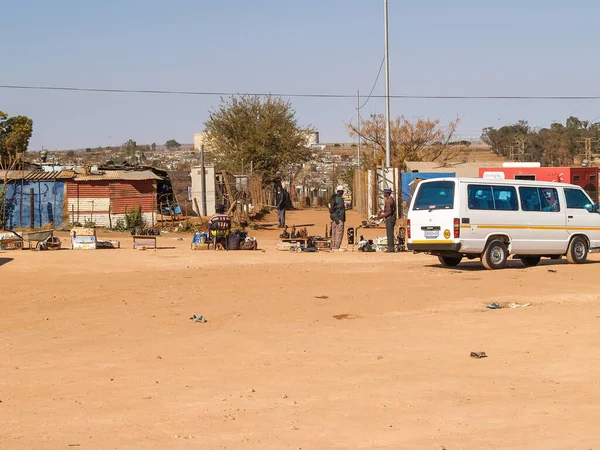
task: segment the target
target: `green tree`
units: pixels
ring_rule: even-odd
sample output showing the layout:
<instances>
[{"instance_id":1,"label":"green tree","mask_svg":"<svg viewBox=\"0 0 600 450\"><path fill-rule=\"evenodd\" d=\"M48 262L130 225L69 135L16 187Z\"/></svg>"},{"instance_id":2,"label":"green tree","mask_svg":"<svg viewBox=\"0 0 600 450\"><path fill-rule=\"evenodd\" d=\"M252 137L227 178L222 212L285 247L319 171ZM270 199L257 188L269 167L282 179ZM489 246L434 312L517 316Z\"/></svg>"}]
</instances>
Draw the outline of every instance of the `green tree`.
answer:
<instances>
[{"instance_id":1,"label":"green tree","mask_svg":"<svg viewBox=\"0 0 600 450\"><path fill-rule=\"evenodd\" d=\"M492 150L499 155L506 157L519 156L520 145L525 145L525 159L539 162L547 166L560 166L573 164L580 155L583 148L583 139L587 138L600 139L600 124L587 121L572 116L566 119L565 124L559 123L553 123L550 127L535 129L531 128L526 121L522 120L514 124L505 126L498 129L492 127L484 128L481 137L483 142L491 146Z\"/></svg>"},{"instance_id":2,"label":"green tree","mask_svg":"<svg viewBox=\"0 0 600 450\"><path fill-rule=\"evenodd\" d=\"M151 145L151 149L153 153L156 149L156 143L152 143Z\"/></svg>"},{"instance_id":3,"label":"green tree","mask_svg":"<svg viewBox=\"0 0 600 450\"><path fill-rule=\"evenodd\" d=\"M18 116L10 117L5 113L0 110L0 166L5 168L10 167L18 160L20 155L24 154L27 150L33 129L32 120L25 116Z\"/></svg>"},{"instance_id":4,"label":"green tree","mask_svg":"<svg viewBox=\"0 0 600 450\"><path fill-rule=\"evenodd\" d=\"M75 151L73 150L69 150L68 152L67 150L66 156L69 158L73 158L75 155Z\"/></svg>"},{"instance_id":5,"label":"green tree","mask_svg":"<svg viewBox=\"0 0 600 450\"><path fill-rule=\"evenodd\" d=\"M309 134L313 131L311 127L303 127L299 125L291 104L283 99L269 96L263 100L257 96L235 96L227 100L222 100L220 106L209 112L209 119L205 122L206 146L220 167L232 172L241 172L242 161L247 168L252 162L254 172L266 176L283 175L287 177L290 173L294 173L298 166L311 159L312 151L307 145Z\"/></svg>"},{"instance_id":6,"label":"green tree","mask_svg":"<svg viewBox=\"0 0 600 450\"><path fill-rule=\"evenodd\" d=\"M172 139L170 140L169 140L165 143L165 147L170 150L173 150L178 149L182 146L176 140Z\"/></svg>"}]
</instances>

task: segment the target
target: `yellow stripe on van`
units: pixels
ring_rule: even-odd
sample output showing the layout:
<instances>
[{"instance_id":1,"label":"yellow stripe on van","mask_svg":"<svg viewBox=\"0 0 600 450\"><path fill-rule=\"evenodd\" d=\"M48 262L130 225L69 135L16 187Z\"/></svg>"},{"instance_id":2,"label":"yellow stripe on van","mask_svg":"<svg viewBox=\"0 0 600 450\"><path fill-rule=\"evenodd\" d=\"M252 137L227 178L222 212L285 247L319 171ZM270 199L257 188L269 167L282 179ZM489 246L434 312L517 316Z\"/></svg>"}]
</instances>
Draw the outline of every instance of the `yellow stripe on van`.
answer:
<instances>
[{"instance_id":1,"label":"yellow stripe on van","mask_svg":"<svg viewBox=\"0 0 600 450\"><path fill-rule=\"evenodd\" d=\"M461 229L469 229L473 227L484 229L521 229L544 230L561 230L568 231L566 230L587 231L599 231L600 227L576 227L554 226L547 226L525 225L503 225L499 224L485 225L474 225L476 224L465 225L461 225Z\"/></svg>"},{"instance_id":2,"label":"yellow stripe on van","mask_svg":"<svg viewBox=\"0 0 600 450\"><path fill-rule=\"evenodd\" d=\"M422 240L414 240L409 241L413 244L451 244L454 242L451 240L436 240L432 239Z\"/></svg>"}]
</instances>

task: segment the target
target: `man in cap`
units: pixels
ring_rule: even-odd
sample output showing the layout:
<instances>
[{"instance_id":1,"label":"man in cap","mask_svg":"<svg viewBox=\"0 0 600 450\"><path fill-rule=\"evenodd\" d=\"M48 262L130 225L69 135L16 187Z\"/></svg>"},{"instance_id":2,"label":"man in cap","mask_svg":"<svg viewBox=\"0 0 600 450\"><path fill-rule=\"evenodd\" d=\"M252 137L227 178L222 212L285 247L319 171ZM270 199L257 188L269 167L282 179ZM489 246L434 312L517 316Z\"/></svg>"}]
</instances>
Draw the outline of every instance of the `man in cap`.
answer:
<instances>
[{"instance_id":1,"label":"man in cap","mask_svg":"<svg viewBox=\"0 0 600 450\"><path fill-rule=\"evenodd\" d=\"M384 210L379 213L376 217L376 219L385 219L387 240L387 252L395 252L394 241L394 230L396 222L396 203L394 199L391 195L393 190L389 189L384 189L383 192L385 200Z\"/></svg>"},{"instance_id":2,"label":"man in cap","mask_svg":"<svg viewBox=\"0 0 600 450\"><path fill-rule=\"evenodd\" d=\"M342 242L344 231L344 226L346 219L345 207L344 200L342 196L344 192L344 188L342 185L338 185L336 189L336 193L330 198L329 209L331 221L331 234L332 250L339 250Z\"/></svg>"}]
</instances>

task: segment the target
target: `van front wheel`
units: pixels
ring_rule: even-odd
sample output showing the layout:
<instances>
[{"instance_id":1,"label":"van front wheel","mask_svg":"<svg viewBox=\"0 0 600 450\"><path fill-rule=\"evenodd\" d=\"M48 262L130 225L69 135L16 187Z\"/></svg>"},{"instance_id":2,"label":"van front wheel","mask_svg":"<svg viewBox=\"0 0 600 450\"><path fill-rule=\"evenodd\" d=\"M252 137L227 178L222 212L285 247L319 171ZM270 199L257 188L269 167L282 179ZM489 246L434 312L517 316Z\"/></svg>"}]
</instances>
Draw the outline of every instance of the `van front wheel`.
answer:
<instances>
[{"instance_id":1,"label":"van front wheel","mask_svg":"<svg viewBox=\"0 0 600 450\"><path fill-rule=\"evenodd\" d=\"M494 240L489 243L484 252L481 259L483 264L486 269L500 269L505 267L507 260L507 250L506 246L502 241L498 240Z\"/></svg>"},{"instance_id":2,"label":"van front wheel","mask_svg":"<svg viewBox=\"0 0 600 450\"><path fill-rule=\"evenodd\" d=\"M582 236L577 236L573 238L569 245L567 253L567 259L569 263L576 264L580 264L585 262L587 258L588 252L588 247L587 242Z\"/></svg>"},{"instance_id":3,"label":"van front wheel","mask_svg":"<svg viewBox=\"0 0 600 450\"><path fill-rule=\"evenodd\" d=\"M440 263L444 266L454 267L458 265L461 261L462 257L441 256L437 256Z\"/></svg>"}]
</instances>

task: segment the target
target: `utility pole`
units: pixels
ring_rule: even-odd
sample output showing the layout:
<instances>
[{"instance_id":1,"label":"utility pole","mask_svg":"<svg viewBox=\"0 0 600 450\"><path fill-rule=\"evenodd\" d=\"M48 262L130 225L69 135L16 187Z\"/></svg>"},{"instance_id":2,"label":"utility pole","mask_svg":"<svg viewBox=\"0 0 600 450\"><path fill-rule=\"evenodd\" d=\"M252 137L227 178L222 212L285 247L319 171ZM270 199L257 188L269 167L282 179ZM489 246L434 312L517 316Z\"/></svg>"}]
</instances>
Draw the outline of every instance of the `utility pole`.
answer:
<instances>
[{"instance_id":1,"label":"utility pole","mask_svg":"<svg viewBox=\"0 0 600 450\"><path fill-rule=\"evenodd\" d=\"M520 138L515 138L515 144L518 150L518 160L521 162L526 162L527 157L531 155L530 154L526 152L526 143L527 139L522 137L518 137Z\"/></svg>"},{"instance_id":2,"label":"utility pole","mask_svg":"<svg viewBox=\"0 0 600 450\"><path fill-rule=\"evenodd\" d=\"M202 199L202 209L201 213L202 217L207 217L207 206L206 185L205 162L204 144L201 144L201 177Z\"/></svg>"},{"instance_id":3,"label":"utility pole","mask_svg":"<svg viewBox=\"0 0 600 450\"><path fill-rule=\"evenodd\" d=\"M587 138L582 138L577 140L577 142L581 142L584 143L585 147L583 155L583 160L591 161L592 157L592 142L596 142L598 140L597 139L589 137L585 137Z\"/></svg>"},{"instance_id":4,"label":"utility pole","mask_svg":"<svg viewBox=\"0 0 600 450\"><path fill-rule=\"evenodd\" d=\"M384 52L385 64L385 88L386 86L385 104L386 137L386 168L391 167L391 150L390 127L390 110L389 87L389 63L388 40L388 0L384 0L384 34L385 48Z\"/></svg>"},{"instance_id":5,"label":"utility pole","mask_svg":"<svg viewBox=\"0 0 600 450\"><path fill-rule=\"evenodd\" d=\"M361 149L361 128L360 107L360 94L358 89L357 91L357 120L358 142L358 152L357 167L361 168L360 167Z\"/></svg>"}]
</instances>

